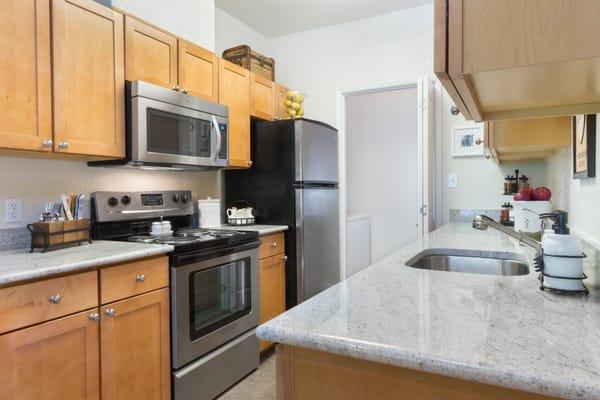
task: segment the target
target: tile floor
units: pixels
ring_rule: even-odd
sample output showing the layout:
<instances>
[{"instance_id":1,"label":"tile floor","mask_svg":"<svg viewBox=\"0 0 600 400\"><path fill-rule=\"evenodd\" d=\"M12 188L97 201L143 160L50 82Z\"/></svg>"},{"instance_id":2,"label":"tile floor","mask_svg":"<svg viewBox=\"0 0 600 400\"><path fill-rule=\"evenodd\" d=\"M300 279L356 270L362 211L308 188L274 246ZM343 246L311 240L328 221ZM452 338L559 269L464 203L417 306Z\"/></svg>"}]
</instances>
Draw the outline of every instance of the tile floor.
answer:
<instances>
[{"instance_id":1,"label":"tile floor","mask_svg":"<svg viewBox=\"0 0 600 400\"><path fill-rule=\"evenodd\" d=\"M276 379L275 356L273 352L261 357L261 363L258 369L239 382L218 398L218 400L276 400Z\"/></svg>"}]
</instances>

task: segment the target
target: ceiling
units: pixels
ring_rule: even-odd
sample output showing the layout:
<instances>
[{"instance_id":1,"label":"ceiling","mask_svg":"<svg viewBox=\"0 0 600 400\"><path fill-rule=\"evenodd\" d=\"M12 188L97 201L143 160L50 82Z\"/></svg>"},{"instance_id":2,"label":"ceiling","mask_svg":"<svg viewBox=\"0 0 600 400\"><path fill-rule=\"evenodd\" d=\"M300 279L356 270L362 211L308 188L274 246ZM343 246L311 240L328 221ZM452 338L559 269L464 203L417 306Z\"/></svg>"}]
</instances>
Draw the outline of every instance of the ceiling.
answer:
<instances>
[{"instance_id":1,"label":"ceiling","mask_svg":"<svg viewBox=\"0 0 600 400\"><path fill-rule=\"evenodd\" d=\"M216 0L216 6L227 13L246 24L267 37L274 37L288 34L375 16L403 9L430 3L433 0L293 0Z\"/></svg>"}]
</instances>

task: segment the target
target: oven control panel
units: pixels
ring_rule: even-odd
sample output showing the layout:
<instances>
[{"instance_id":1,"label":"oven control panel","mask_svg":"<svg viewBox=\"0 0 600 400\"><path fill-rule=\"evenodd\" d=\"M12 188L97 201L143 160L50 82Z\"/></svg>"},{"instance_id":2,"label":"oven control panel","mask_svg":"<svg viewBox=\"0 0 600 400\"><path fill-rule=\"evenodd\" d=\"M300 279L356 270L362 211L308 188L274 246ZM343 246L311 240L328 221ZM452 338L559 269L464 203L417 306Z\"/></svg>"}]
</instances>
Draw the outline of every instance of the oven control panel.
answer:
<instances>
[{"instance_id":1,"label":"oven control panel","mask_svg":"<svg viewBox=\"0 0 600 400\"><path fill-rule=\"evenodd\" d=\"M94 218L97 222L122 221L160 217L190 215L194 213L191 190L181 190L180 191L128 192L98 192L92 193L92 209Z\"/></svg>"}]
</instances>

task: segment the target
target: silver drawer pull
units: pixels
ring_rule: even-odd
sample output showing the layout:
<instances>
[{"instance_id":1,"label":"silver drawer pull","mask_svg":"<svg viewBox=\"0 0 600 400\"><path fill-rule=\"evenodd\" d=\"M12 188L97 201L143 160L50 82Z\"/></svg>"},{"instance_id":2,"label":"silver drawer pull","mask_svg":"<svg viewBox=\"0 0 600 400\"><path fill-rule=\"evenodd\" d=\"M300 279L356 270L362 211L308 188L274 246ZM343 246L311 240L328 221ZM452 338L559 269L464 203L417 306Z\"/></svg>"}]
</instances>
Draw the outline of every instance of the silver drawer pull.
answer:
<instances>
[{"instance_id":1,"label":"silver drawer pull","mask_svg":"<svg viewBox=\"0 0 600 400\"><path fill-rule=\"evenodd\" d=\"M92 313L89 315L89 319L92 321L97 321L101 318L100 317L99 313Z\"/></svg>"},{"instance_id":2,"label":"silver drawer pull","mask_svg":"<svg viewBox=\"0 0 600 400\"><path fill-rule=\"evenodd\" d=\"M285 254L282 258L283 261L287 261L288 260L288 256L286 255Z\"/></svg>"},{"instance_id":3,"label":"silver drawer pull","mask_svg":"<svg viewBox=\"0 0 600 400\"><path fill-rule=\"evenodd\" d=\"M114 317L116 314L115 310L111 308L109 308L105 310L105 315L109 317Z\"/></svg>"},{"instance_id":4,"label":"silver drawer pull","mask_svg":"<svg viewBox=\"0 0 600 400\"><path fill-rule=\"evenodd\" d=\"M145 282L145 275L143 274L139 274L137 275L136 276L136 281L139 282Z\"/></svg>"},{"instance_id":5,"label":"silver drawer pull","mask_svg":"<svg viewBox=\"0 0 600 400\"><path fill-rule=\"evenodd\" d=\"M60 303L62 299L60 295L58 294L56 294L49 297L48 300L51 304L58 304Z\"/></svg>"}]
</instances>

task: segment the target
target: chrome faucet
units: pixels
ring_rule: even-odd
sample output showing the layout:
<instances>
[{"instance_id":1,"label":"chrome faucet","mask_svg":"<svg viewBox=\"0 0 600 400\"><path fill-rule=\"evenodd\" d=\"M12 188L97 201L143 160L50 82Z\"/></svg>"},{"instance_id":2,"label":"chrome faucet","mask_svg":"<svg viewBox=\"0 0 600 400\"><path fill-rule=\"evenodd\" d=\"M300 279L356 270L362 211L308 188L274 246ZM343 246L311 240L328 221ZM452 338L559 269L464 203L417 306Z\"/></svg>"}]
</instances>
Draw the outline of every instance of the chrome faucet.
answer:
<instances>
[{"instance_id":1,"label":"chrome faucet","mask_svg":"<svg viewBox=\"0 0 600 400\"><path fill-rule=\"evenodd\" d=\"M520 244L527 245L537 251L535 252L541 253L542 251L541 243L530 237L517 232L513 229L509 227L505 226L491 218L485 215L478 215L474 217L472 225L474 229L481 230L486 230L489 226L506 234L518 240Z\"/></svg>"}]
</instances>

